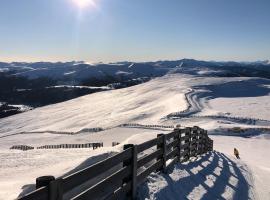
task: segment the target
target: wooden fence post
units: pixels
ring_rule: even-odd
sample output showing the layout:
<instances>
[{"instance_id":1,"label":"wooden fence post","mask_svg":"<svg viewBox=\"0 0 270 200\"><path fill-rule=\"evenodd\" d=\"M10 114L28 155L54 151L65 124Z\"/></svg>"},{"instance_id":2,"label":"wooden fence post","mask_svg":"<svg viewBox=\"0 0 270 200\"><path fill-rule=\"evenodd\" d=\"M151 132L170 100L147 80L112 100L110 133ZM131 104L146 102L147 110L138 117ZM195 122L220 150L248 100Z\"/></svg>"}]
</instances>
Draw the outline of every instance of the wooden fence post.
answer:
<instances>
[{"instance_id":1,"label":"wooden fence post","mask_svg":"<svg viewBox=\"0 0 270 200\"><path fill-rule=\"evenodd\" d=\"M203 153L206 153L207 151L207 132L205 129L203 132Z\"/></svg>"},{"instance_id":2,"label":"wooden fence post","mask_svg":"<svg viewBox=\"0 0 270 200\"><path fill-rule=\"evenodd\" d=\"M200 150L199 147L200 149L199 138L199 131L200 131L199 127L195 126L197 127L193 127L197 129L194 130L196 130L195 137L192 138L195 138L196 142L196 151L195 156L198 157L196 156L200 154Z\"/></svg>"},{"instance_id":3,"label":"wooden fence post","mask_svg":"<svg viewBox=\"0 0 270 200\"><path fill-rule=\"evenodd\" d=\"M181 131L182 130L178 129L173 130L177 133L176 134L174 137L175 138L173 139L178 141L177 144L176 148L178 148L177 155L179 164L181 160Z\"/></svg>"},{"instance_id":4,"label":"wooden fence post","mask_svg":"<svg viewBox=\"0 0 270 200\"><path fill-rule=\"evenodd\" d=\"M159 144L157 145L157 149L162 149L162 155L157 159L161 159L162 161L162 167L158 170L161 171L164 173L166 173L166 135L164 134L158 134L157 137L161 137L162 139L162 140L161 144Z\"/></svg>"},{"instance_id":5,"label":"wooden fence post","mask_svg":"<svg viewBox=\"0 0 270 200\"><path fill-rule=\"evenodd\" d=\"M49 192L48 197L49 195L49 200L62 200L63 198L63 193L62 180L61 178L55 179L55 177L53 176L41 176L43 177L38 177L36 180L36 189L47 186L49 188Z\"/></svg>"},{"instance_id":6,"label":"wooden fence post","mask_svg":"<svg viewBox=\"0 0 270 200\"><path fill-rule=\"evenodd\" d=\"M211 140L208 136L207 139L207 151L212 151L213 149L213 140Z\"/></svg>"},{"instance_id":7,"label":"wooden fence post","mask_svg":"<svg viewBox=\"0 0 270 200\"><path fill-rule=\"evenodd\" d=\"M203 150L203 146L202 135L202 130L200 127L198 130L198 155L201 155Z\"/></svg>"},{"instance_id":8,"label":"wooden fence post","mask_svg":"<svg viewBox=\"0 0 270 200\"><path fill-rule=\"evenodd\" d=\"M194 136L195 130L194 132L194 127L193 127L191 128L190 129L190 138L189 136L190 140L189 150L190 148L189 153L189 158L193 157L192 156L192 152L191 148L192 150L192 145L194 140Z\"/></svg>"},{"instance_id":9,"label":"wooden fence post","mask_svg":"<svg viewBox=\"0 0 270 200\"><path fill-rule=\"evenodd\" d=\"M182 139L182 134L185 133L186 135L186 133L185 129L180 129L179 137L180 141L180 147L179 145L180 151L180 158L179 162L182 162L181 158L182 156L181 154L183 150L184 153L185 150L182 145L183 140Z\"/></svg>"},{"instance_id":10,"label":"wooden fence post","mask_svg":"<svg viewBox=\"0 0 270 200\"><path fill-rule=\"evenodd\" d=\"M186 130L186 134L184 134L189 136L188 139L186 139L185 143L188 143L188 151L187 158L184 160L189 160L190 158L190 148L191 134L191 128L187 127L189 128L186 128L185 132Z\"/></svg>"},{"instance_id":11,"label":"wooden fence post","mask_svg":"<svg viewBox=\"0 0 270 200\"><path fill-rule=\"evenodd\" d=\"M131 199L134 200L136 199L137 193L137 159L138 161L137 157L138 153L137 149L137 145L131 144L128 144L124 145L124 150L129 149L127 148L132 148L132 154L131 163L127 162L124 162L123 165L125 166L130 164L132 166L131 181L132 184L131 189Z\"/></svg>"},{"instance_id":12,"label":"wooden fence post","mask_svg":"<svg viewBox=\"0 0 270 200\"><path fill-rule=\"evenodd\" d=\"M49 185L49 200L63 200L63 182L61 178L59 178L55 180L50 182Z\"/></svg>"}]
</instances>

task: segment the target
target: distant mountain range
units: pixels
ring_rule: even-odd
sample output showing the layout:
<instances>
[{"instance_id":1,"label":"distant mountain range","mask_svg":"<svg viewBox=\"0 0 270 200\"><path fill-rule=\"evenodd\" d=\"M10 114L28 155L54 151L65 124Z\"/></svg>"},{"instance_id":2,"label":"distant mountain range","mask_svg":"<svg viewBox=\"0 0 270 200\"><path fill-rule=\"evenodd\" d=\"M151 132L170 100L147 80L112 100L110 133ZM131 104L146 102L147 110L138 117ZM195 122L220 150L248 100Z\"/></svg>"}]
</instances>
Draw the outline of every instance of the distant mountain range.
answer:
<instances>
[{"instance_id":1,"label":"distant mountain range","mask_svg":"<svg viewBox=\"0 0 270 200\"><path fill-rule=\"evenodd\" d=\"M94 64L88 64L84 62L59 62L55 63L47 62L37 62L33 63L17 62L8 63L0 62L0 118L5 117L22 112L21 107L29 107L34 108L64 101L84 95L107 90L123 88L139 84L148 81L155 77L176 73L188 74L198 76L225 77L261 77L270 79L270 66L269 61L247 62L226 62L204 61L189 59L181 59L183 60L167 61L145 62L138 63L130 62L121 62L105 64L104 63Z\"/></svg>"},{"instance_id":2,"label":"distant mountain range","mask_svg":"<svg viewBox=\"0 0 270 200\"><path fill-rule=\"evenodd\" d=\"M105 64L104 63L94 64L88 64L84 62L58 62L54 63L50 62L37 62L33 63L17 62L8 63L0 62L0 72L6 72L12 75L27 77L27 78L32 79L43 77L47 77L55 80L62 81L66 84L71 83L73 84L81 82L82 80L94 78L97 79L106 79L110 77L121 79L129 79L141 77L155 77L164 75L167 73L177 73L177 72L202 75L211 73L215 76L258 76L268 78L270 78L270 63L268 60L264 61L250 62L227 62L205 61L190 59L181 59L183 60L167 61L145 62L136 63L132 62L121 62Z\"/></svg>"}]
</instances>

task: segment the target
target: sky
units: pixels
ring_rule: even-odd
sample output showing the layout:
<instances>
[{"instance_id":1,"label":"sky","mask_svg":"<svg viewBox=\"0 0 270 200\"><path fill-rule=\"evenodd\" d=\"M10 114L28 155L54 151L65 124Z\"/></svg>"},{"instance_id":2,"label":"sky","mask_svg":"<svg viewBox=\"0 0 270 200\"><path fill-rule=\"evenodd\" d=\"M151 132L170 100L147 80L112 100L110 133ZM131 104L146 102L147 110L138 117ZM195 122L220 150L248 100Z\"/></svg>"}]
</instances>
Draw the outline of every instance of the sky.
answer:
<instances>
[{"instance_id":1,"label":"sky","mask_svg":"<svg viewBox=\"0 0 270 200\"><path fill-rule=\"evenodd\" d=\"M264 0L131 0L0 0L0 62L21 61L33 62L38 61L69 61L74 60L92 62L139 61L172 60L187 58L224 61L232 60L237 61L250 61L270 59L270 0Z\"/></svg>"}]
</instances>

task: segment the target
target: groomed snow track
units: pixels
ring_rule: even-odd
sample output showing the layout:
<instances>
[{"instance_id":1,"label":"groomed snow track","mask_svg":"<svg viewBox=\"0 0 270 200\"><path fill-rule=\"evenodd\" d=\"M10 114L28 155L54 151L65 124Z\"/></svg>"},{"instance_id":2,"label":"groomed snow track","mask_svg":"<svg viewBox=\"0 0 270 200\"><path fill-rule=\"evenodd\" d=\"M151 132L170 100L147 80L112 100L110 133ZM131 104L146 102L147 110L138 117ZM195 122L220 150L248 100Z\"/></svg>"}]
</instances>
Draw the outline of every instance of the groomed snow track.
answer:
<instances>
[{"instance_id":1,"label":"groomed snow track","mask_svg":"<svg viewBox=\"0 0 270 200\"><path fill-rule=\"evenodd\" d=\"M204 90L192 89L186 93L185 94L185 98L187 102L188 106L185 110L179 112L175 112L168 115L164 118L162 119L168 120L172 120L184 118L201 118L217 120L223 120L232 122L240 124L254 125L265 126L270 126L270 121L268 120L255 118L249 117L251 118L234 116L220 115L199 115L198 113L202 112L202 111L206 106L207 108L207 104L206 100L211 99L211 97L207 95L208 92Z\"/></svg>"}]
</instances>

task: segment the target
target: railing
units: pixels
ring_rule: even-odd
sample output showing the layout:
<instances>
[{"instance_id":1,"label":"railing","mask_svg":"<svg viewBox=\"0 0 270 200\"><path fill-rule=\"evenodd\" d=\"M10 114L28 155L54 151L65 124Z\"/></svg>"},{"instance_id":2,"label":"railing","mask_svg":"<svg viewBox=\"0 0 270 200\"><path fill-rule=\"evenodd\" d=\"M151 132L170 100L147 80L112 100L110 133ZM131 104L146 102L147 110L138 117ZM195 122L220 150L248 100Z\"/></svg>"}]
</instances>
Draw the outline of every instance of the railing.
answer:
<instances>
[{"instance_id":1,"label":"railing","mask_svg":"<svg viewBox=\"0 0 270 200\"><path fill-rule=\"evenodd\" d=\"M124 199L129 198L134 199L136 198L137 186L144 182L147 176L153 172L161 172L166 173L169 168L178 162L188 161L190 157L194 157L213 150L213 141L207 136L207 131L197 127L192 128L176 129L168 134L160 134L155 138L138 145L129 144L125 145L123 151L115 155L77 172L68 176L51 181L48 186L40 188L33 192L19 199L22 200L54 200L71 199L75 200L98 199L104 199L108 200L115 199ZM71 196L67 197L66 194L77 190L75 189L82 190Z\"/></svg>"}]
</instances>

